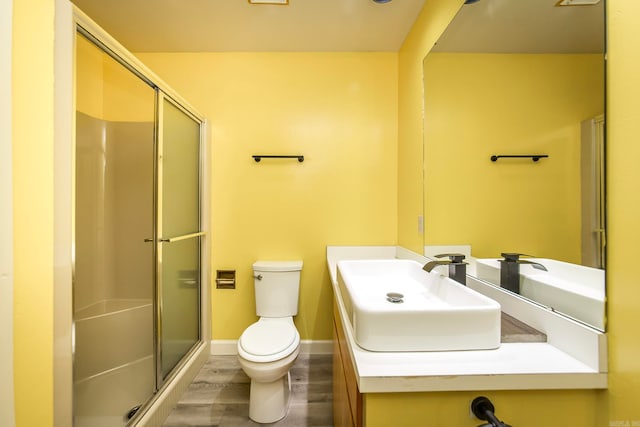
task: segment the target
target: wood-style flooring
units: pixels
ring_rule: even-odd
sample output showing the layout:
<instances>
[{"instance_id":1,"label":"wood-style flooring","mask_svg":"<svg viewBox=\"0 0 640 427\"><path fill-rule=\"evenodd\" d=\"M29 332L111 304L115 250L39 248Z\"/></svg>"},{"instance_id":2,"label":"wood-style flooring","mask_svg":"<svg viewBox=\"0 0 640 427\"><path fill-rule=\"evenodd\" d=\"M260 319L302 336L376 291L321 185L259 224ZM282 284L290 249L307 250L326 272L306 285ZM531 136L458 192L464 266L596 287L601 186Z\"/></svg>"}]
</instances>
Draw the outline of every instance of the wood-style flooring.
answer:
<instances>
[{"instance_id":1,"label":"wood-style flooring","mask_svg":"<svg viewBox=\"0 0 640 427\"><path fill-rule=\"evenodd\" d=\"M249 400L250 380L239 366L236 356L211 356L183 395L164 423L162 427L218 426L222 427L253 426L266 425L255 423L249 419ZM291 370L291 380L292 394L290 408L285 418L268 426L296 427L313 426L323 427L332 426L332 355L300 354Z\"/></svg>"}]
</instances>

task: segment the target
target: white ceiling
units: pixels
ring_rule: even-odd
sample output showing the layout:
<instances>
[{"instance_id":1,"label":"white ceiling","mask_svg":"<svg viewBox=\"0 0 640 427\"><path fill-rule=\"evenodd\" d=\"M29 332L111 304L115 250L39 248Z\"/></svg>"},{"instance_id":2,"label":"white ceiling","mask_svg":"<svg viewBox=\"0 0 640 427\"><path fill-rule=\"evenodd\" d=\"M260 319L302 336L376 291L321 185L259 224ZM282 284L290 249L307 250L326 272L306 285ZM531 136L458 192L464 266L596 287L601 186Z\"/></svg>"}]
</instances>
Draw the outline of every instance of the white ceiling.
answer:
<instances>
[{"instance_id":1,"label":"white ceiling","mask_svg":"<svg viewBox=\"0 0 640 427\"><path fill-rule=\"evenodd\" d=\"M450 52L519 53L603 53L605 37L604 30L604 1L600 1L598 5L568 6L556 6L559 0L482 0L476 3L464 5L438 41L433 51Z\"/></svg>"},{"instance_id":2,"label":"white ceiling","mask_svg":"<svg viewBox=\"0 0 640 427\"><path fill-rule=\"evenodd\" d=\"M398 51L410 29L421 10L425 0L397 0L384 4L377 4L370 0L289 0L289 5L252 5L243 0L72 0L79 8L94 20L129 50L135 52L297 51Z\"/></svg>"}]
</instances>

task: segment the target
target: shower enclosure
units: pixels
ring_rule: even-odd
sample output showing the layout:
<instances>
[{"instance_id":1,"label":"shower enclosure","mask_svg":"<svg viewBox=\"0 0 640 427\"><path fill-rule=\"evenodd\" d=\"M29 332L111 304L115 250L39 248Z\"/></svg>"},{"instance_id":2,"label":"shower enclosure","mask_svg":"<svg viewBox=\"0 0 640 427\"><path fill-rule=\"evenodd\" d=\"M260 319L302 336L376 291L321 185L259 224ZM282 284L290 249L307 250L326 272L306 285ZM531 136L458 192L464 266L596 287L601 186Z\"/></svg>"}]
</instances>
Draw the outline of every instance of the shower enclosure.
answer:
<instances>
[{"instance_id":1,"label":"shower enclosure","mask_svg":"<svg viewBox=\"0 0 640 427\"><path fill-rule=\"evenodd\" d=\"M74 426L125 426L146 405L179 368L181 363L202 339L200 322L202 262L201 191L201 147L202 121L115 54L88 32L79 27L76 37L76 107L73 311L74 333L73 352Z\"/></svg>"}]
</instances>

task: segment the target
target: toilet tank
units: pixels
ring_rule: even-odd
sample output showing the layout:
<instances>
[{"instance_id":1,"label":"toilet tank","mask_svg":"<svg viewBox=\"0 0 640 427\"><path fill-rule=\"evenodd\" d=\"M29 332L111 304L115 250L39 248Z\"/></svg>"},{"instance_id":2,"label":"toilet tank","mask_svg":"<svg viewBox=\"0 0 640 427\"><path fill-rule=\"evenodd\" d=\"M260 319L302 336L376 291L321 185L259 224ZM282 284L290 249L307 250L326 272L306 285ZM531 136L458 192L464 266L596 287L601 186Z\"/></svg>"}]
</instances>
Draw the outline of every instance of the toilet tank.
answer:
<instances>
[{"instance_id":1,"label":"toilet tank","mask_svg":"<svg viewBox=\"0 0 640 427\"><path fill-rule=\"evenodd\" d=\"M298 304L300 277L300 273L303 264L302 261L257 261L253 264L256 307L256 314L260 317L287 317L296 315L298 312Z\"/></svg>"}]
</instances>

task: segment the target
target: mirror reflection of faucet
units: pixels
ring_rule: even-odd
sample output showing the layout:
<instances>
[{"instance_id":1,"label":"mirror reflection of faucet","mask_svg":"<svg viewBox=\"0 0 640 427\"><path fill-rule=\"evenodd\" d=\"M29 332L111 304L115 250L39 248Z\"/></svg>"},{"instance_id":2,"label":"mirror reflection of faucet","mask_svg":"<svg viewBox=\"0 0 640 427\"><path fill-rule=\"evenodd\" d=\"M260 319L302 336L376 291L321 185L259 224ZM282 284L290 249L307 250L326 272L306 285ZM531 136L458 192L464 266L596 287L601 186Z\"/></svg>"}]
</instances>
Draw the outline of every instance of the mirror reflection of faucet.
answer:
<instances>
[{"instance_id":1,"label":"mirror reflection of faucet","mask_svg":"<svg viewBox=\"0 0 640 427\"><path fill-rule=\"evenodd\" d=\"M466 286L466 262L464 262L465 256L464 254L456 253L450 253L448 254L439 254L434 256L437 258L441 258L448 257L448 260L436 260L428 262L423 266L423 270L430 272L437 266L442 265L449 265L449 277L454 280Z\"/></svg>"},{"instance_id":2,"label":"mirror reflection of faucet","mask_svg":"<svg viewBox=\"0 0 640 427\"><path fill-rule=\"evenodd\" d=\"M501 265L500 270L500 286L506 289L519 294L520 292L520 264L528 264L537 269L547 271L547 268L542 264L532 261L520 259L520 257L529 255L518 253L503 253L500 255L504 257L504 259L499 261Z\"/></svg>"}]
</instances>

